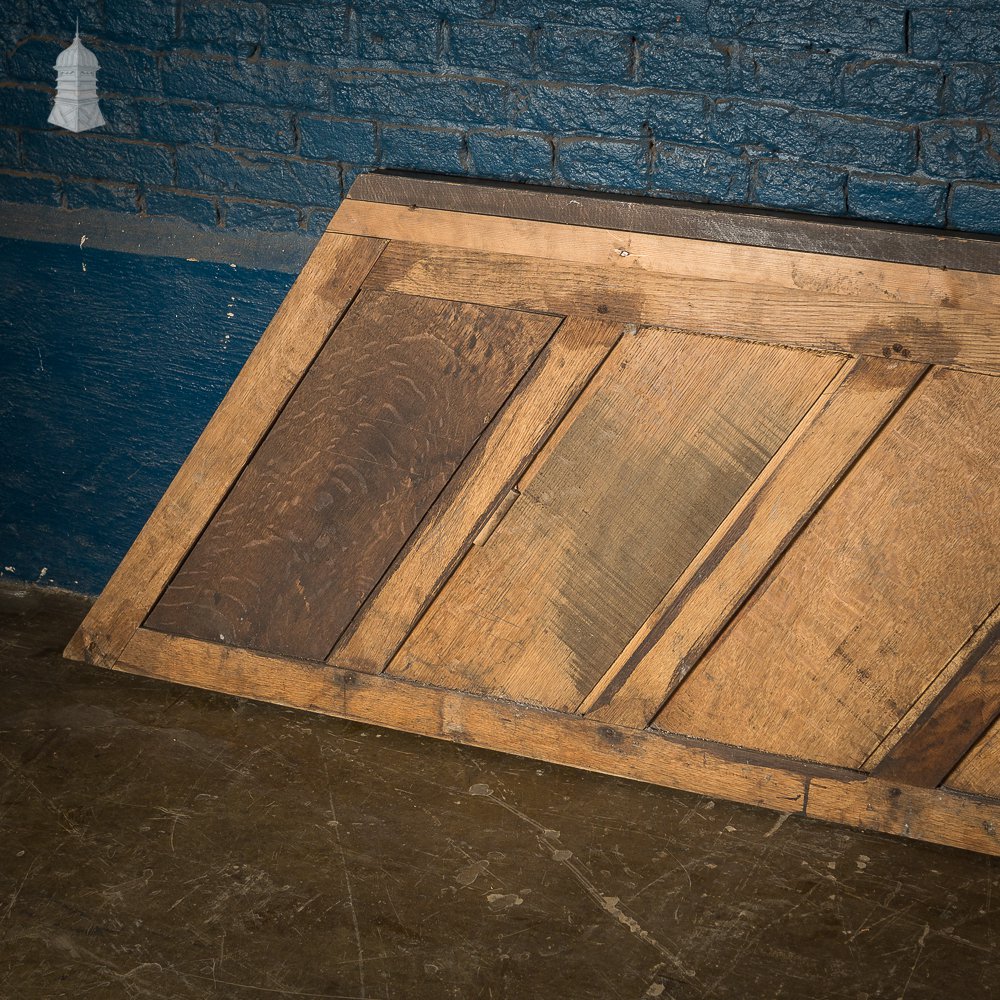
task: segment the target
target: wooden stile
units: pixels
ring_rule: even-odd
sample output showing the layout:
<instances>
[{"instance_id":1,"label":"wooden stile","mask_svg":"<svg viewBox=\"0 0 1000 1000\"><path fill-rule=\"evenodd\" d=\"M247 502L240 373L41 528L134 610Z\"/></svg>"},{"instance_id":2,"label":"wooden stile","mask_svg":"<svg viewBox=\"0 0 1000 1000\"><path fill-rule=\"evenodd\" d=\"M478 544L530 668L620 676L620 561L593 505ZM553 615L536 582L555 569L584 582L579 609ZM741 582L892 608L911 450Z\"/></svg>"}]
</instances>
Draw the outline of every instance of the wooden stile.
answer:
<instances>
[{"instance_id":1,"label":"wooden stile","mask_svg":"<svg viewBox=\"0 0 1000 1000\"><path fill-rule=\"evenodd\" d=\"M1000 278L987 241L763 216L556 192L379 175L360 179L164 498L66 651L95 664L885 832L1000 855L1000 484Z\"/></svg>"}]
</instances>

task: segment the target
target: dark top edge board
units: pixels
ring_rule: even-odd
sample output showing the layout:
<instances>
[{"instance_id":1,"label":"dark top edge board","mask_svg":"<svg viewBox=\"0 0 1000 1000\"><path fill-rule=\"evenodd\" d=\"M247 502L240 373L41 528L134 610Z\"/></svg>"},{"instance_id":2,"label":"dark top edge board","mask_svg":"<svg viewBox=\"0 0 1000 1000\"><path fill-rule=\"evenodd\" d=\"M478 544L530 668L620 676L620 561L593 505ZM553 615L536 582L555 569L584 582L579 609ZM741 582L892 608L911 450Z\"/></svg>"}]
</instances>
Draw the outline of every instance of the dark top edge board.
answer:
<instances>
[{"instance_id":1,"label":"dark top edge board","mask_svg":"<svg viewBox=\"0 0 1000 1000\"><path fill-rule=\"evenodd\" d=\"M347 196L355 200L654 234L951 269L1000 274L1000 237L849 220L832 219L760 210L691 204L644 197L627 197L572 190L395 172L375 172L358 176Z\"/></svg>"}]
</instances>

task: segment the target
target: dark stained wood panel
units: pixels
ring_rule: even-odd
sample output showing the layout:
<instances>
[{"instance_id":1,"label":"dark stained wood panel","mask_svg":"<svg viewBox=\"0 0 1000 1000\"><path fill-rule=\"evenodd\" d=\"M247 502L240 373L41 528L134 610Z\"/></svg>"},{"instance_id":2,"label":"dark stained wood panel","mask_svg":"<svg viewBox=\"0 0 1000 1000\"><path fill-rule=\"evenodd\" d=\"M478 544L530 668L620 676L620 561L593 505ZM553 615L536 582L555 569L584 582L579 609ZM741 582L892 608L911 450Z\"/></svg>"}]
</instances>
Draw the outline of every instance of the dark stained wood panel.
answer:
<instances>
[{"instance_id":1,"label":"dark stained wood panel","mask_svg":"<svg viewBox=\"0 0 1000 1000\"><path fill-rule=\"evenodd\" d=\"M389 666L389 672L438 685L498 695L563 710L574 710L772 456L843 363L836 357L648 328L621 340L566 420L519 483L520 496L487 541L470 552Z\"/></svg>"},{"instance_id":2,"label":"dark stained wood panel","mask_svg":"<svg viewBox=\"0 0 1000 1000\"><path fill-rule=\"evenodd\" d=\"M559 318L404 295L362 291L149 617L147 625L163 631L306 658L323 659L373 587L558 325Z\"/></svg>"},{"instance_id":3,"label":"dark stained wood panel","mask_svg":"<svg viewBox=\"0 0 1000 1000\"><path fill-rule=\"evenodd\" d=\"M841 766L860 767L993 608L1000 593L1000 492L996 483L1000 459L1000 379L936 368L925 378L657 717L655 725L670 731Z\"/></svg>"},{"instance_id":4,"label":"dark stained wood panel","mask_svg":"<svg viewBox=\"0 0 1000 1000\"><path fill-rule=\"evenodd\" d=\"M1000 718L993 724L948 777L944 784L947 788L1000 800Z\"/></svg>"}]
</instances>

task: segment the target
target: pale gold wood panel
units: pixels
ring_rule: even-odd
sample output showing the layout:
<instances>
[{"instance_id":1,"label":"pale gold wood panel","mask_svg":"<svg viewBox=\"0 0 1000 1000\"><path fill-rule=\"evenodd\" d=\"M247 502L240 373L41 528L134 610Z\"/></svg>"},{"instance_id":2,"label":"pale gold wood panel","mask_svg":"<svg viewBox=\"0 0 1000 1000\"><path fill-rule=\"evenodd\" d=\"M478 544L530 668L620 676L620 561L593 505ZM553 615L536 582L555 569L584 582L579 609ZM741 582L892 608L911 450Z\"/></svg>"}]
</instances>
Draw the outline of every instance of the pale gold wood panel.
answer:
<instances>
[{"instance_id":1,"label":"pale gold wood panel","mask_svg":"<svg viewBox=\"0 0 1000 1000\"><path fill-rule=\"evenodd\" d=\"M431 683L512 698L564 710L574 710L755 478L842 364L840 358L646 328L622 340L519 485L521 496L486 543L470 552L389 666L390 672Z\"/></svg>"},{"instance_id":2,"label":"pale gold wood panel","mask_svg":"<svg viewBox=\"0 0 1000 1000\"><path fill-rule=\"evenodd\" d=\"M1000 799L1000 720L997 720L959 764L945 782L945 787L957 790Z\"/></svg>"},{"instance_id":3,"label":"pale gold wood panel","mask_svg":"<svg viewBox=\"0 0 1000 1000\"><path fill-rule=\"evenodd\" d=\"M1000 276L913 265L847 258L830 255L580 226L350 200L343 201L330 225L330 231L473 250L576 262L763 287L768 286L846 296L873 303L905 302L955 308L1000 308Z\"/></svg>"},{"instance_id":4,"label":"pale gold wood panel","mask_svg":"<svg viewBox=\"0 0 1000 1000\"><path fill-rule=\"evenodd\" d=\"M369 286L520 309L531 309L657 325L776 344L1000 372L1000 317L990 310L959 309L920 304L867 302L843 295L770 286L743 285L643 270L393 241L366 282Z\"/></svg>"},{"instance_id":5,"label":"pale gold wood panel","mask_svg":"<svg viewBox=\"0 0 1000 1000\"><path fill-rule=\"evenodd\" d=\"M995 605L1000 589L1000 491L996 488L1000 455L1000 379L939 369L930 373L904 405L658 716L655 724L663 729L843 766L860 766Z\"/></svg>"}]
</instances>

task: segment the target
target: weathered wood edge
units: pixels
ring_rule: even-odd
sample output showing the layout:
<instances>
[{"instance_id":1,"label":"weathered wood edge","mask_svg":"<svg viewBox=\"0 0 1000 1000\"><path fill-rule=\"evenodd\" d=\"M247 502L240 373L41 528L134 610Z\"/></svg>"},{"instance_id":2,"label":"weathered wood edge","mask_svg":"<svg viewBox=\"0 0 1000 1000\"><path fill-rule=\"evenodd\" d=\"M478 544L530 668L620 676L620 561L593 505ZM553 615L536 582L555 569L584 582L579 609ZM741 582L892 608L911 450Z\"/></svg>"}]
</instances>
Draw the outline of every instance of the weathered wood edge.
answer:
<instances>
[{"instance_id":1,"label":"weathered wood edge","mask_svg":"<svg viewBox=\"0 0 1000 1000\"><path fill-rule=\"evenodd\" d=\"M446 210L697 239L960 270L1000 274L1000 237L853 220L818 217L757 209L707 205L497 182L396 172L374 172L357 176L346 197L356 200Z\"/></svg>"},{"instance_id":2,"label":"weathered wood edge","mask_svg":"<svg viewBox=\"0 0 1000 1000\"><path fill-rule=\"evenodd\" d=\"M361 673L331 665L272 656L139 628L113 669L498 751L825 820L849 814L851 825L1000 856L1000 804L952 791L915 789L868 777L859 772L813 764L664 733L611 726L580 717L413 683L392 676Z\"/></svg>"},{"instance_id":3,"label":"weathered wood edge","mask_svg":"<svg viewBox=\"0 0 1000 1000\"><path fill-rule=\"evenodd\" d=\"M65 657L106 666L115 662L164 589L343 315L387 244L381 240L327 233L321 240L238 375L146 523L65 650Z\"/></svg>"}]
</instances>

